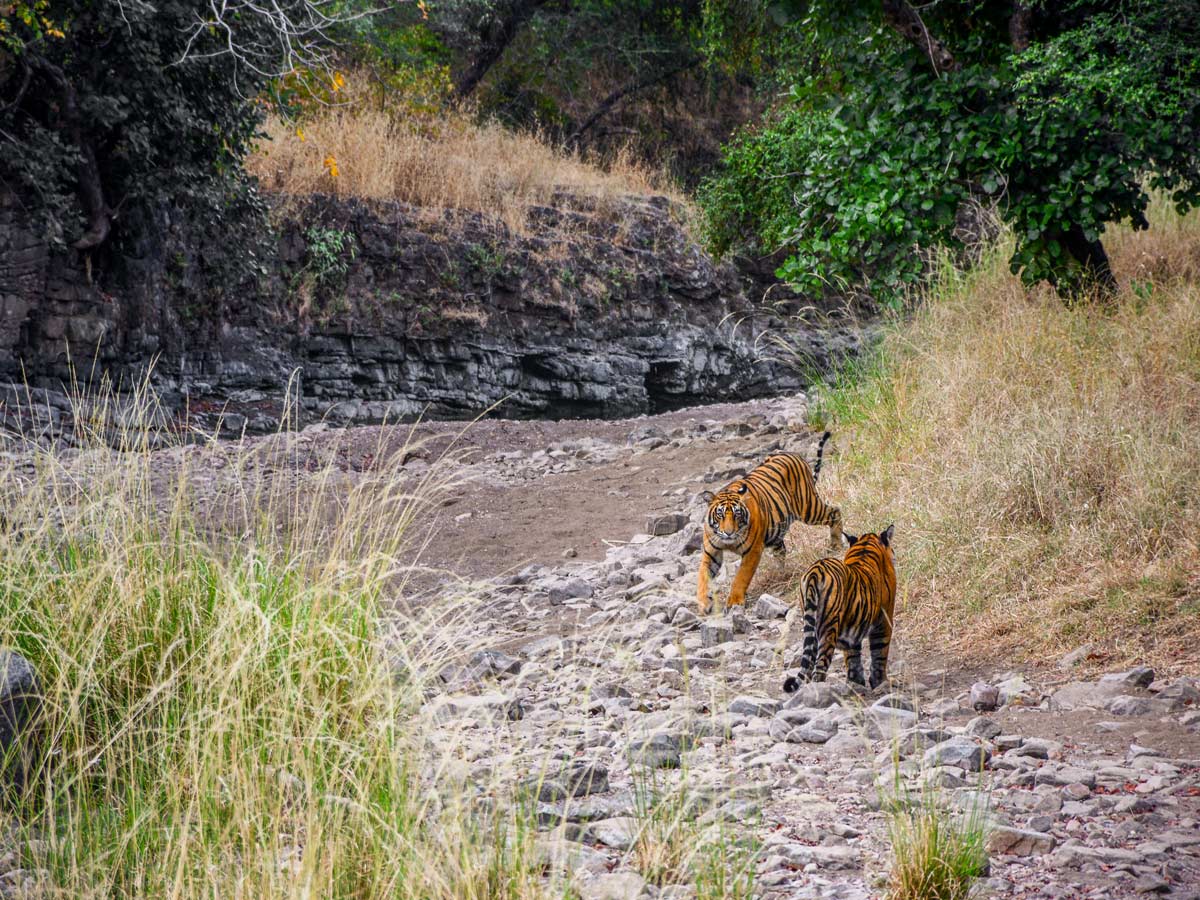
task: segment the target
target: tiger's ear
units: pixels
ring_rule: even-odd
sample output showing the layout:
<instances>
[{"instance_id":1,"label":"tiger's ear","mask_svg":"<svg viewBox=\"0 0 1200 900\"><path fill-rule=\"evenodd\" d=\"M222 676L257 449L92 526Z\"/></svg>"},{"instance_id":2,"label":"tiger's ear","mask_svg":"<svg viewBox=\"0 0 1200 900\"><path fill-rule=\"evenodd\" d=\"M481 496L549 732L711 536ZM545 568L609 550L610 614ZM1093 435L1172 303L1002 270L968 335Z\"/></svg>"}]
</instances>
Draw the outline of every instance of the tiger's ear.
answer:
<instances>
[{"instance_id":1,"label":"tiger's ear","mask_svg":"<svg viewBox=\"0 0 1200 900\"><path fill-rule=\"evenodd\" d=\"M895 527L893 523L879 535L881 541L884 546L890 546Z\"/></svg>"},{"instance_id":2,"label":"tiger's ear","mask_svg":"<svg viewBox=\"0 0 1200 900\"><path fill-rule=\"evenodd\" d=\"M845 541L847 549L852 546L859 540L859 537L848 533L843 531L842 535Z\"/></svg>"},{"instance_id":3,"label":"tiger's ear","mask_svg":"<svg viewBox=\"0 0 1200 900\"><path fill-rule=\"evenodd\" d=\"M715 498L715 494L711 491L705 490L699 494L699 497L703 503L707 505L712 503Z\"/></svg>"}]
</instances>

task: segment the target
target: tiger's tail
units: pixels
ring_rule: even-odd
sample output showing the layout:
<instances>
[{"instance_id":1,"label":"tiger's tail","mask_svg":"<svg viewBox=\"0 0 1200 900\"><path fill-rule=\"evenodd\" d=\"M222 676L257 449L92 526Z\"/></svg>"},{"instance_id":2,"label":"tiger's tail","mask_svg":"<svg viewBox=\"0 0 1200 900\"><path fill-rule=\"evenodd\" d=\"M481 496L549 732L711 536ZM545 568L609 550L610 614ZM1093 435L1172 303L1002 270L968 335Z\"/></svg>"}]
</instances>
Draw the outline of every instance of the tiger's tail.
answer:
<instances>
[{"instance_id":1,"label":"tiger's tail","mask_svg":"<svg viewBox=\"0 0 1200 900\"><path fill-rule=\"evenodd\" d=\"M813 476L814 482L818 479L822 464L824 447L831 435L831 431L825 431L820 439L817 448L815 463L813 467Z\"/></svg>"}]
</instances>

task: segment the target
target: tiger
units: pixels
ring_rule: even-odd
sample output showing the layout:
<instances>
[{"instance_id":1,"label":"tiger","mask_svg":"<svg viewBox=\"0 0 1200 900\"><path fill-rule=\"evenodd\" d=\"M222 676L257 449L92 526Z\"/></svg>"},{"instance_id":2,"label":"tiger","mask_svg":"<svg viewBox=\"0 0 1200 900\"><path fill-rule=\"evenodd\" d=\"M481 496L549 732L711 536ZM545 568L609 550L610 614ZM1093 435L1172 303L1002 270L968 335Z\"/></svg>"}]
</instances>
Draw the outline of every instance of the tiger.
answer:
<instances>
[{"instance_id":1,"label":"tiger","mask_svg":"<svg viewBox=\"0 0 1200 900\"><path fill-rule=\"evenodd\" d=\"M824 447L831 434L827 430L819 441L815 463L812 469L801 455L789 453L773 454L744 477L737 479L715 494L706 491L700 496L708 504L703 536L703 550L698 581L698 607L701 615L707 614L711 606L710 581L720 572L724 552L738 553L742 560L730 590L728 606L741 605L765 549L769 548L782 558L785 553L785 538L790 525L796 521L829 527L831 544L835 551L841 547L841 511L827 504L818 496L815 484L820 472Z\"/></svg>"},{"instance_id":2,"label":"tiger","mask_svg":"<svg viewBox=\"0 0 1200 900\"><path fill-rule=\"evenodd\" d=\"M806 572L802 582L804 635L799 674L785 679L784 692L795 692L803 681L825 681L836 645L845 655L848 681L865 686L861 655L863 637L869 638L871 658L870 688L874 689L885 681L892 631L897 584L892 543L894 524L878 534L844 535L848 546L844 560L829 558L818 560Z\"/></svg>"}]
</instances>

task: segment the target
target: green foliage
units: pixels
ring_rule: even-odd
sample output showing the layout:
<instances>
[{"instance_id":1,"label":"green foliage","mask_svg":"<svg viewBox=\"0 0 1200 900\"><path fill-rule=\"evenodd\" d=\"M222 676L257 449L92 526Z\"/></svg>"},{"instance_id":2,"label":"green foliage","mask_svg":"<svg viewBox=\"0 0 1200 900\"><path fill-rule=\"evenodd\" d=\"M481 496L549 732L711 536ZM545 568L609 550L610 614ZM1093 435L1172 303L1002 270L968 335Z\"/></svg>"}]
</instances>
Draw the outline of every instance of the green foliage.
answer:
<instances>
[{"instance_id":1,"label":"green foliage","mask_svg":"<svg viewBox=\"0 0 1200 900\"><path fill-rule=\"evenodd\" d=\"M194 0L166 0L156 3L94 3L83 0L54 0L32 4L42 11L32 23L5 15L4 45L0 49L0 181L36 214L52 242L93 250L115 237L121 249L144 255L143 238L162 239L165 213L225 242L224 255L250 262L263 228L262 209L240 164L255 135L262 109L253 99L265 83L264 67L281 62L258 55L254 48L276 46L274 26L263 17L248 14L229 17L230 32L196 26L209 7ZM300 5L300 0L288 0L287 10ZM226 52L231 40L236 52Z\"/></svg>"},{"instance_id":2,"label":"green foliage","mask_svg":"<svg viewBox=\"0 0 1200 900\"><path fill-rule=\"evenodd\" d=\"M726 148L723 169L702 188L708 238L715 250L766 253L786 246L789 254L778 274L808 291L866 285L884 302L896 303L928 269L920 251L937 245L958 246L953 227L958 206L971 197L995 204L1013 227L1018 242L1010 264L1030 283L1043 279L1074 289L1085 273L1084 245L1098 241L1106 224L1126 219L1142 227L1148 187L1167 189L1180 212L1200 201L1200 157L1195 139L1200 120L1200 2L1146 3L1123 4L1120 16L1103 3L1045 3L1036 11L1033 45L1019 54L1011 49L1007 33L1010 4L963 2L924 7L925 24L954 54L959 67L936 72L923 53L884 27L881 9L834 2L812 3L797 33L811 51L810 62L764 126L743 133Z\"/></svg>"},{"instance_id":3,"label":"green foliage","mask_svg":"<svg viewBox=\"0 0 1200 900\"><path fill-rule=\"evenodd\" d=\"M305 234L307 245L307 270L319 286L326 287L342 282L348 273L350 263L358 252L351 232L336 228L313 226L308 229Z\"/></svg>"}]
</instances>

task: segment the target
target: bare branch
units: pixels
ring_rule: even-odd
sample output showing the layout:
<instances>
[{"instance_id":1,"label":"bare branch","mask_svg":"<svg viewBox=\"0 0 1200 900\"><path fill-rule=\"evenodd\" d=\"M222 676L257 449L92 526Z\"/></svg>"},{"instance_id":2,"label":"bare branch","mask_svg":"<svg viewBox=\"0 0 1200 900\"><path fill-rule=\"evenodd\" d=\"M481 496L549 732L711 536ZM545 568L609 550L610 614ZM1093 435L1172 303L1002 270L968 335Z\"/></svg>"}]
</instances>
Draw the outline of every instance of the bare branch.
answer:
<instances>
[{"instance_id":1,"label":"bare branch","mask_svg":"<svg viewBox=\"0 0 1200 900\"><path fill-rule=\"evenodd\" d=\"M379 11L375 8L349 13L333 0L209 0L207 11L197 16L187 35L186 47L175 65L189 61L229 56L259 78L280 78L298 68L329 69L333 64L335 43L333 33L338 26L373 15Z\"/></svg>"},{"instance_id":2,"label":"bare branch","mask_svg":"<svg viewBox=\"0 0 1200 900\"><path fill-rule=\"evenodd\" d=\"M685 71L689 70L700 64L702 60L698 57L693 57L668 70L652 74L623 86L612 92L600 102L594 110L570 136L567 141L568 146L578 147L584 133L590 129L619 102L626 97L652 86L662 83Z\"/></svg>"}]
</instances>

